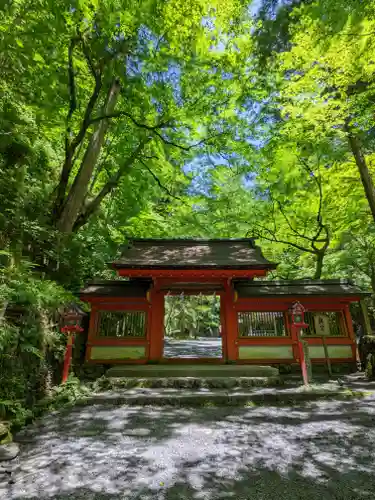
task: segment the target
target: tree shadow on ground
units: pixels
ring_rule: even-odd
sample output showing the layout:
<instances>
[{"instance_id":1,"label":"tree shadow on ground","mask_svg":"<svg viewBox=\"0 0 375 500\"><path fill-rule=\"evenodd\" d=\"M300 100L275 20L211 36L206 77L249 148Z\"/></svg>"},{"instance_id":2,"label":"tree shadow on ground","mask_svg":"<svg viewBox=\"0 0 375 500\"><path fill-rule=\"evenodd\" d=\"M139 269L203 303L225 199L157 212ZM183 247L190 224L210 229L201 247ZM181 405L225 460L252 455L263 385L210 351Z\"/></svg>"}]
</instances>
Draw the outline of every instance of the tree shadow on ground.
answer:
<instances>
[{"instance_id":1,"label":"tree shadow on ground","mask_svg":"<svg viewBox=\"0 0 375 500\"><path fill-rule=\"evenodd\" d=\"M292 407L282 406L263 406L248 408L203 408L96 406L80 407L50 415L26 429L18 438L23 444L18 466L14 473L15 484L6 486L0 492L6 499L103 499L166 500L179 499L214 500L223 498L239 500L256 499L334 499L351 500L373 498L375 486L375 464L373 459L375 450L375 402L372 398L352 401L321 401Z\"/></svg>"},{"instance_id":2,"label":"tree shadow on ground","mask_svg":"<svg viewBox=\"0 0 375 500\"><path fill-rule=\"evenodd\" d=\"M183 340L173 340L165 338L164 341L164 349L163 353L164 357L181 358L191 357L194 358L222 358L222 338L213 338L193 339Z\"/></svg>"}]
</instances>

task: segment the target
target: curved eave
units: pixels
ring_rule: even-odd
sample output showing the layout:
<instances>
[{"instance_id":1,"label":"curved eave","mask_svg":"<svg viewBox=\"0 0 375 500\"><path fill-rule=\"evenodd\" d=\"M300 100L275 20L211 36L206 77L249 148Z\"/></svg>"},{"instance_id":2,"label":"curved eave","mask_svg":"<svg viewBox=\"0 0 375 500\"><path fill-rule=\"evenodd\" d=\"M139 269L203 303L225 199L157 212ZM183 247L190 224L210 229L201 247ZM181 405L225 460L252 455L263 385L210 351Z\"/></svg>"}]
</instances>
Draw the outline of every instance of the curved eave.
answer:
<instances>
[{"instance_id":1,"label":"curved eave","mask_svg":"<svg viewBox=\"0 0 375 500\"><path fill-rule=\"evenodd\" d=\"M197 270L204 270L217 271L226 270L224 271L232 270L236 270L247 271L251 272L253 270L272 270L277 268L277 264L273 263L269 263L252 265L223 266L213 265L196 265L192 266L186 265L172 265L168 266L162 265L155 265L151 266L147 265L139 265L135 266L133 265L114 262L108 265L117 270L125 269L134 270L134 271L139 270L143 271L148 270L151 272L156 270L160 271L160 270L168 272L170 270L192 271Z\"/></svg>"},{"instance_id":2,"label":"curved eave","mask_svg":"<svg viewBox=\"0 0 375 500\"><path fill-rule=\"evenodd\" d=\"M268 293L270 294L252 295L238 295L239 300L244 300L253 299L257 300L273 298L271 299L279 299L281 300L285 298L302 299L307 299L326 298L345 299L345 300L349 299L354 301L358 301L372 294L364 293L342 294L337 293L327 294L329 293L315 294L298 294L294 293L286 294L280 294Z\"/></svg>"},{"instance_id":3,"label":"curved eave","mask_svg":"<svg viewBox=\"0 0 375 500\"><path fill-rule=\"evenodd\" d=\"M240 302L245 301L266 301L271 299L274 301L301 301L303 305L304 301L326 301L328 304L330 300L349 303L350 302L358 302L371 294L364 292L356 292L354 293L335 293L307 294L290 293L280 294L272 293L253 295L244 295L240 293L238 295L238 299Z\"/></svg>"}]
</instances>

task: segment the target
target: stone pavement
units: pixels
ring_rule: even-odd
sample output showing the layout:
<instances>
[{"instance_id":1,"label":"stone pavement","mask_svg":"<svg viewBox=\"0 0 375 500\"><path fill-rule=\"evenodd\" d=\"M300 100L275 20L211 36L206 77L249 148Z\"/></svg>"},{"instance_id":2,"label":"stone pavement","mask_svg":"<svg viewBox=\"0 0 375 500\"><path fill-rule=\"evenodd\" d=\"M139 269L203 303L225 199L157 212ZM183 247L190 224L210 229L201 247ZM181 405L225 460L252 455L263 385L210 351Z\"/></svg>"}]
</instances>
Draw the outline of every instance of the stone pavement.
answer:
<instances>
[{"instance_id":1,"label":"stone pavement","mask_svg":"<svg viewBox=\"0 0 375 500\"><path fill-rule=\"evenodd\" d=\"M326 499L347 500L373 499L375 488L375 398L371 396L359 400L310 402L295 406L257 406L249 408L220 407L216 408L194 408L99 405L78 407L49 415L26 429L17 438L21 445L21 452L14 471L14 484L0 486L0 498L6 500L36 499L135 500L221 500L322 500Z\"/></svg>"},{"instance_id":2,"label":"stone pavement","mask_svg":"<svg viewBox=\"0 0 375 500\"><path fill-rule=\"evenodd\" d=\"M164 357L168 358L172 357L187 358L222 358L222 339L219 338L200 337L196 339L179 340L168 338L164 338Z\"/></svg>"}]
</instances>

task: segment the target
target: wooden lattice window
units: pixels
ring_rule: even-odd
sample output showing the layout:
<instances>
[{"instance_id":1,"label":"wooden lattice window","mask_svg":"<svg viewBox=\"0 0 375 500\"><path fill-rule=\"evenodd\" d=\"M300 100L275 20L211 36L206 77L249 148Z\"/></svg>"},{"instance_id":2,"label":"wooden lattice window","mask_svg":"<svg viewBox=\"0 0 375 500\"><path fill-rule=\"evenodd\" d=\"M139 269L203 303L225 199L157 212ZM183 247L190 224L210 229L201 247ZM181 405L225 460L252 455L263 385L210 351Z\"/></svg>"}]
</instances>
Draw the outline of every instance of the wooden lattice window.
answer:
<instances>
[{"instance_id":1,"label":"wooden lattice window","mask_svg":"<svg viewBox=\"0 0 375 500\"><path fill-rule=\"evenodd\" d=\"M316 336L346 336L346 330L343 316L341 312L334 312L305 312L305 321L308 325L304 332L305 335Z\"/></svg>"},{"instance_id":2,"label":"wooden lattice window","mask_svg":"<svg viewBox=\"0 0 375 500\"><path fill-rule=\"evenodd\" d=\"M239 337L280 337L287 336L288 334L285 327L285 320L283 312L263 312L247 311L247 312L238 312L238 317Z\"/></svg>"},{"instance_id":3,"label":"wooden lattice window","mask_svg":"<svg viewBox=\"0 0 375 500\"><path fill-rule=\"evenodd\" d=\"M99 314L99 320L98 335L101 337L114 337L119 338L138 337L138 338L146 336L146 313L142 311L101 311Z\"/></svg>"}]
</instances>

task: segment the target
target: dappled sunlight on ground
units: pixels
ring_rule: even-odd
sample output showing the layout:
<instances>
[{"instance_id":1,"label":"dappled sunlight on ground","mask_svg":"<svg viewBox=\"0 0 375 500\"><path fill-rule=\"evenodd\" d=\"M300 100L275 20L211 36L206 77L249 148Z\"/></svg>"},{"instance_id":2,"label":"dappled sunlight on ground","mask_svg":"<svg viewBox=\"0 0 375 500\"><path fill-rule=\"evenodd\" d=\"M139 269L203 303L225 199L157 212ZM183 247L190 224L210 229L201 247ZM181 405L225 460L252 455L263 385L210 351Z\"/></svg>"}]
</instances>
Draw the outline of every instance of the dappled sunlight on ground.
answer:
<instances>
[{"instance_id":1,"label":"dappled sunlight on ground","mask_svg":"<svg viewBox=\"0 0 375 500\"><path fill-rule=\"evenodd\" d=\"M202 337L198 339L179 340L168 338L164 338L164 349L163 353L164 357L195 358L222 358L222 338L206 338Z\"/></svg>"},{"instance_id":2,"label":"dappled sunlight on ground","mask_svg":"<svg viewBox=\"0 0 375 500\"><path fill-rule=\"evenodd\" d=\"M223 498L232 499L359 499L374 498L375 482L375 400L369 398L361 400L336 402L315 402L296 407L202 408L90 406L54 414L31 426L20 435L21 454L13 485L3 486L0 492L6 499L128 499L141 500L202 499L213 500Z\"/></svg>"}]
</instances>

